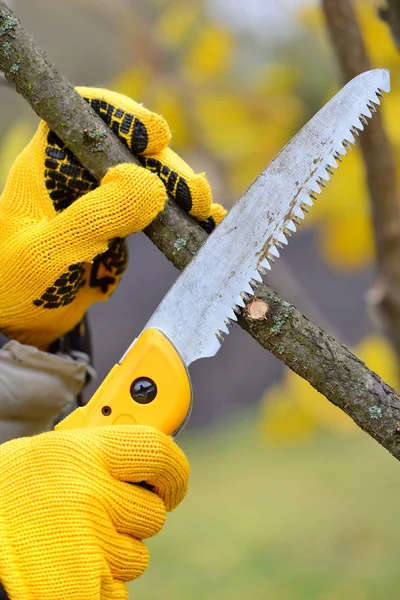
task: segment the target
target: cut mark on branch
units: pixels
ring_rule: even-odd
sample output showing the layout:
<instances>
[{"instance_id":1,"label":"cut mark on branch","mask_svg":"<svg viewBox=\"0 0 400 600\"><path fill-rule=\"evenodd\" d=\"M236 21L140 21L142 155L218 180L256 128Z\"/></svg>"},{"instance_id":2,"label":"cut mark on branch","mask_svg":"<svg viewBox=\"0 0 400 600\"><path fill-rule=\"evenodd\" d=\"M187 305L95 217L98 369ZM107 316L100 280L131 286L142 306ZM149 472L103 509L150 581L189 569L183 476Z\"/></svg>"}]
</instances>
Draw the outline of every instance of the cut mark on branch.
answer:
<instances>
[{"instance_id":1,"label":"cut mark on branch","mask_svg":"<svg viewBox=\"0 0 400 600\"><path fill-rule=\"evenodd\" d=\"M268 315L269 307L268 303L264 300L256 298L250 302L246 307L245 312L249 319L256 321L261 321L266 319Z\"/></svg>"}]
</instances>

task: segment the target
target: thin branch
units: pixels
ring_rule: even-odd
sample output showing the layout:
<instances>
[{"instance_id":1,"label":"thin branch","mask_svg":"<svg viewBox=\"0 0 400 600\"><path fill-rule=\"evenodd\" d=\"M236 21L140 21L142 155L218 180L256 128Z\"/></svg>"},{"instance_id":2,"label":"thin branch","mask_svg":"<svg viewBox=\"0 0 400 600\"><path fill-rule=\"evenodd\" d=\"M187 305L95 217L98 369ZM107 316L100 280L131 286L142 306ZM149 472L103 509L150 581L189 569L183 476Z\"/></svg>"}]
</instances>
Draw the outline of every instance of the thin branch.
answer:
<instances>
[{"instance_id":1,"label":"thin branch","mask_svg":"<svg viewBox=\"0 0 400 600\"><path fill-rule=\"evenodd\" d=\"M398 197L395 158L389 141L386 135L380 114L376 114L369 125L360 136L360 141L366 170L376 248L378 275L377 287L380 291L381 302L379 307L384 323L385 331L392 342L400 360L400 202ZM331 39L342 71L343 79L347 81L371 67L353 8L351 0L322 0Z\"/></svg>"},{"instance_id":2,"label":"thin branch","mask_svg":"<svg viewBox=\"0 0 400 600\"><path fill-rule=\"evenodd\" d=\"M299 313L294 307L282 299L265 285L260 285L255 294L269 305L265 321L253 320L248 316L241 317L240 323L258 342L268 349L344 411L362 428L392 453L396 458L400 459L400 400L397 394L348 350ZM133 161L132 157L114 135L80 97L54 67L1 0L0 1L0 67L35 110L64 141L88 169L100 180L108 167L123 161ZM169 199L163 213L147 228L146 233L167 257L181 270L190 261L206 240L207 234ZM85 143L84 130L93 134L93 143ZM7 41L7 57L1 50Z\"/></svg>"}]
</instances>

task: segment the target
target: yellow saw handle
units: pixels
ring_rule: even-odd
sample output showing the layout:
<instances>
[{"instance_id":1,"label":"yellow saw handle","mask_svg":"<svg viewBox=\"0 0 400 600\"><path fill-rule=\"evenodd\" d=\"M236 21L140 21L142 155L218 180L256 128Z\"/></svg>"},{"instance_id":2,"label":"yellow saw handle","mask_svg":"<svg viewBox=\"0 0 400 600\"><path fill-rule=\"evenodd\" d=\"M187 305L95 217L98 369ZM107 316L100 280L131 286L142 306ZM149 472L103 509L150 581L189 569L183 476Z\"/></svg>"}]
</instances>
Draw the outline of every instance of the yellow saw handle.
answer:
<instances>
[{"instance_id":1,"label":"yellow saw handle","mask_svg":"<svg viewBox=\"0 0 400 600\"><path fill-rule=\"evenodd\" d=\"M85 406L78 408L56 425L55 429L66 429L123 424L131 424L148 425L159 429L168 435L175 434L183 427L190 413L191 403L191 390L190 379L185 366L171 342L158 329L146 329L128 350L119 362L114 366L90 400Z\"/></svg>"}]
</instances>

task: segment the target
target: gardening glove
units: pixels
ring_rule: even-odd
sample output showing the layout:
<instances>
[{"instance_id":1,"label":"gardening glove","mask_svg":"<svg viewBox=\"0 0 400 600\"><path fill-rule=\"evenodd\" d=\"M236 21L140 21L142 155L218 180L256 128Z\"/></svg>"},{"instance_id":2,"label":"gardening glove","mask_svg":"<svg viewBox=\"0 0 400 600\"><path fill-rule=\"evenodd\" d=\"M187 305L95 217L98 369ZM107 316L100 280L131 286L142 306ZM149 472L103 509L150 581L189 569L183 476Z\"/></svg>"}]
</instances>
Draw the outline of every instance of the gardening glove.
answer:
<instances>
[{"instance_id":1,"label":"gardening glove","mask_svg":"<svg viewBox=\"0 0 400 600\"><path fill-rule=\"evenodd\" d=\"M146 570L149 552L141 540L155 535L164 524L166 512L174 509L184 497L187 489L189 467L185 457L173 440L154 428L142 426L120 426L48 432L37 436L10 441L0 447L0 581L11 600L126 600L128 595L125 583L138 577ZM131 483L147 482L152 490Z\"/></svg>"},{"instance_id":2,"label":"gardening glove","mask_svg":"<svg viewBox=\"0 0 400 600\"><path fill-rule=\"evenodd\" d=\"M195 175L191 168L169 148L170 132L163 118L147 110L127 97L107 90L79 87L79 92L146 168L131 164L122 164L109 169L99 185L43 121L32 140L16 160L10 172L0 203L0 252L2 256L0 271L0 331L9 337L44 350L55 340L74 328L92 303L107 299L116 287L126 265L127 253L123 237L143 229L163 210L167 190L183 208L199 221L209 232L223 217L226 211L220 206L212 204L210 189L204 175Z\"/></svg>"}]
</instances>

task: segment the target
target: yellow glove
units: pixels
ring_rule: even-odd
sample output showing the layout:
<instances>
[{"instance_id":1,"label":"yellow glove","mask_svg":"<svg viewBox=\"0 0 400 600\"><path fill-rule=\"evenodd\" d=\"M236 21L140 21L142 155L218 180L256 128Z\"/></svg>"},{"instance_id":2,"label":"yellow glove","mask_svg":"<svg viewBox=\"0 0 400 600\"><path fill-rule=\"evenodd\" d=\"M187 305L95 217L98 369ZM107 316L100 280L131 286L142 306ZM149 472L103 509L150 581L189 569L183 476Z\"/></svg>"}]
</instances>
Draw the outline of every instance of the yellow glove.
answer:
<instances>
[{"instance_id":1,"label":"yellow glove","mask_svg":"<svg viewBox=\"0 0 400 600\"><path fill-rule=\"evenodd\" d=\"M188 463L182 452L172 440L157 430L142 426L115 426L110 427L48 432L31 438L22 438L5 443L0 448L0 580L11 600L126 600L128 594L124 583L141 575L147 567L149 552L141 540L154 535L160 530L165 520L165 512L174 509L185 496L189 471ZM147 481L155 492L129 483Z\"/></svg>"},{"instance_id":2,"label":"yellow glove","mask_svg":"<svg viewBox=\"0 0 400 600\"><path fill-rule=\"evenodd\" d=\"M177 202L209 231L223 218L225 211L221 206L212 204L210 190L204 175L195 175L191 168L168 147L170 132L163 118L150 112L127 97L107 90L81 88L77 89L132 152L138 156L146 169L129 163L109 169L99 187L89 172L85 170L54 133L42 121L32 140L13 165L0 204L0 253L2 257L0 269L0 331L18 341L45 349L55 340L75 327L93 302L107 299L117 285L126 265L127 253L123 238L146 227L163 209L166 197L164 185Z\"/></svg>"}]
</instances>

